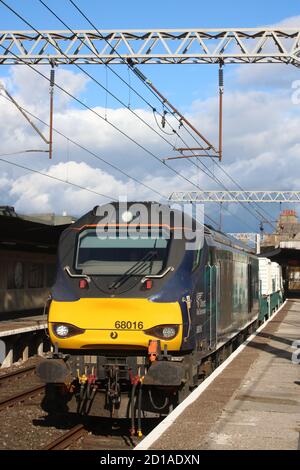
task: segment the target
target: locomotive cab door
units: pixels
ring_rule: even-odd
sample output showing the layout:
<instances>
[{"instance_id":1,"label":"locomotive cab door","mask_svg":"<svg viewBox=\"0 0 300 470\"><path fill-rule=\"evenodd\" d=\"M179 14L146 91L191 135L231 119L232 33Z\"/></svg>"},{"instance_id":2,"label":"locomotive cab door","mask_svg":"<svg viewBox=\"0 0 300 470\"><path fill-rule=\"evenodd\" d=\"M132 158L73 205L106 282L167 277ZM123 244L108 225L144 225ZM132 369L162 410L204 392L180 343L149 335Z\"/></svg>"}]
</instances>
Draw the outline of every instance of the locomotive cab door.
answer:
<instances>
[{"instance_id":1,"label":"locomotive cab door","mask_svg":"<svg viewBox=\"0 0 300 470\"><path fill-rule=\"evenodd\" d=\"M218 332L218 318L219 304L220 294L219 271L219 266L214 264L208 264L205 269L205 286L206 308L206 331L210 350L214 350L217 344Z\"/></svg>"}]
</instances>

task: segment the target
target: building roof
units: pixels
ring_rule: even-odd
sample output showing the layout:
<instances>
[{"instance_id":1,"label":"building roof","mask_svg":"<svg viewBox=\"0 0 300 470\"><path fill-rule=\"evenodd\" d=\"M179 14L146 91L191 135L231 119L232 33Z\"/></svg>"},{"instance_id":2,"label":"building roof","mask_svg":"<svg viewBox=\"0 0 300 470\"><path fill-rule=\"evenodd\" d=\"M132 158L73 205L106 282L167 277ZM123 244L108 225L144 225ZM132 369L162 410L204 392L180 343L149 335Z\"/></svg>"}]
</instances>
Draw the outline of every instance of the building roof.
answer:
<instances>
[{"instance_id":1,"label":"building roof","mask_svg":"<svg viewBox=\"0 0 300 470\"><path fill-rule=\"evenodd\" d=\"M76 218L72 216L66 215L58 215L54 213L46 213L42 214L18 214L19 217L25 220L31 221L33 222L56 226L63 225L71 224L71 223L75 222Z\"/></svg>"},{"instance_id":2,"label":"building roof","mask_svg":"<svg viewBox=\"0 0 300 470\"><path fill-rule=\"evenodd\" d=\"M38 223L23 219L17 216L0 215L0 249L13 250L20 250L53 253L57 252L56 251L60 235L63 230L69 226L69 224L55 226Z\"/></svg>"}]
</instances>

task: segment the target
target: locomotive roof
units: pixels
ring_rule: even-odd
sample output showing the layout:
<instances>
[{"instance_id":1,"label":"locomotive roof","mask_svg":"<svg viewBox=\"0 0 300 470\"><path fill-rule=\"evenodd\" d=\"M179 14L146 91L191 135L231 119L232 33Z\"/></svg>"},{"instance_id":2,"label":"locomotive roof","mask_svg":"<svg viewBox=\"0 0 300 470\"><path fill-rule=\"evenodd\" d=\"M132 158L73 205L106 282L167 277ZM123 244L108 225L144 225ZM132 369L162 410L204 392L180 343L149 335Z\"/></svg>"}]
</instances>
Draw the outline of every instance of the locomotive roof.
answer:
<instances>
[{"instance_id":1,"label":"locomotive roof","mask_svg":"<svg viewBox=\"0 0 300 470\"><path fill-rule=\"evenodd\" d=\"M94 207L94 208L85 214L74 223L71 227L83 227L87 225L93 225L99 223L99 220L104 217L105 210L112 206L116 210L114 219L110 220L110 223L122 223L122 215L121 211L129 210L134 205L140 204L144 206L148 209L155 204L158 212L163 210L170 214L174 213L183 214L184 211L178 208L170 207L170 205L160 203L153 201L129 201L123 203L123 207L119 202L113 202ZM218 230L204 223L204 231L206 238L210 238L210 244L219 243L249 253L254 254L254 250L249 247L245 244L239 241L233 237ZM186 212L184 221L188 222L192 220L197 223L201 223L194 218ZM142 221L140 217L135 221L138 223L150 223L149 219ZM174 217L170 219L170 227L174 226Z\"/></svg>"},{"instance_id":2,"label":"locomotive roof","mask_svg":"<svg viewBox=\"0 0 300 470\"><path fill-rule=\"evenodd\" d=\"M109 221L106 219L106 223L115 223L117 224L124 223L122 216L123 212L132 210L133 204L137 206L133 209L138 210L137 204L146 208L148 214L142 213L136 216L136 212L134 212L136 223L149 223L151 226L151 218L149 209L152 208L158 212L163 211L167 214L171 214L170 221L170 226L172 229L174 222L173 214L183 214L183 211L176 208L173 208L166 204L162 204L154 201L130 201L122 203L113 202L96 206L76 221L72 226L75 227L82 227L86 225L90 225L97 224L103 218L107 216L105 213L106 210L115 209L115 214L111 215ZM185 213L185 222L193 219L189 214Z\"/></svg>"},{"instance_id":3,"label":"locomotive roof","mask_svg":"<svg viewBox=\"0 0 300 470\"><path fill-rule=\"evenodd\" d=\"M209 225L205 225L205 231L206 235L211 236L212 240L214 241L231 247L251 254L255 254L255 253L254 249L253 249L237 239L229 235L214 228Z\"/></svg>"}]
</instances>

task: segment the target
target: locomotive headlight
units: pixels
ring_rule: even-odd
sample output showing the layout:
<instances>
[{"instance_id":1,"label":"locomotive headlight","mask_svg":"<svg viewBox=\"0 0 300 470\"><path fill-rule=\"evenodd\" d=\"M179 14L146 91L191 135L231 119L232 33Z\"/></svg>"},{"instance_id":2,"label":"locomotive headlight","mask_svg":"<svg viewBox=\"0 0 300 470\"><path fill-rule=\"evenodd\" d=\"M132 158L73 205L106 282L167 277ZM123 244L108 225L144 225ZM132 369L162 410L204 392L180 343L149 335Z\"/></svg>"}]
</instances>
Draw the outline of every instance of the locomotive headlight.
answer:
<instances>
[{"instance_id":1,"label":"locomotive headlight","mask_svg":"<svg viewBox=\"0 0 300 470\"><path fill-rule=\"evenodd\" d=\"M52 326L52 330L55 336L59 338L69 338L69 337L81 334L85 332L85 330L77 327L74 325L69 324L65 323L64 324L58 323L53 323Z\"/></svg>"},{"instance_id":2,"label":"locomotive headlight","mask_svg":"<svg viewBox=\"0 0 300 470\"><path fill-rule=\"evenodd\" d=\"M69 329L67 325L58 325L54 327L55 334L60 337L67 337L69 332Z\"/></svg>"},{"instance_id":3,"label":"locomotive headlight","mask_svg":"<svg viewBox=\"0 0 300 470\"><path fill-rule=\"evenodd\" d=\"M172 338L176 336L176 328L171 326L167 326L169 327L164 327L162 331L162 334L164 338L168 339Z\"/></svg>"},{"instance_id":4,"label":"locomotive headlight","mask_svg":"<svg viewBox=\"0 0 300 470\"><path fill-rule=\"evenodd\" d=\"M154 327L147 330L144 330L144 333L148 335L154 336L161 339L170 340L174 338L175 338L178 333L179 329L179 325L159 325Z\"/></svg>"}]
</instances>

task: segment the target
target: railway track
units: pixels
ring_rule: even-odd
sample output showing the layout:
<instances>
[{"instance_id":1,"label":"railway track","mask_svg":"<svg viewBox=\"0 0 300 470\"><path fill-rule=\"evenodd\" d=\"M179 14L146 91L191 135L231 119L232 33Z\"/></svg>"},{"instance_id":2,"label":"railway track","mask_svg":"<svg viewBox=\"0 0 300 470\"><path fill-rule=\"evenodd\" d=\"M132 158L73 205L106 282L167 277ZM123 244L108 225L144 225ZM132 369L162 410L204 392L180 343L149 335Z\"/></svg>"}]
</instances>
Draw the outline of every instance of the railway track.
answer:
<instances>
[{"instance_id":1,"label":"railway track","mask_svg":"<svg viewBox=\"0 0 300 470\"><path fill-rule=\"evenodd\" d=\"M69 449L84 450L132 450L137 443L131 441L124 436L98 436L92 435L81 424L71 429L63 435L54 440L42 448L41 450L65 450Z\"/></svg>"},{"instance_id":2,"label":"railway track","mask_svg":"<svg viewBox=\"0 0 300 470\"><path fill-rule=\"evenodd\" d=\"M0 375L0 386L1 386L7 381L17 380L29 375L34 375L35 373L36 366L34 365L35 366L31 366L20 369L15 370L15 371Z\"/></svg>"},{"instance_id":3,"label":"railway track","mask_svg":"<svg viewBox=\"0 0 300 470\"><path fill-rule=\"evenodd\" d=\"M83 424L80 424L76 425L68 431L61 436L52 441L48 444L41 449L43 450L64 450L68 448L82 437L88 432L85 428Z\"/></svg>"},{"instance_id":4,"label":"railway track","mask_svg":"<svg viewBox=\"0 0 300 470\"><path fill-rule=\"evenodd\" d=\"M25 401L33 398L41 394L45 389L45 385L37 382L36 384L28 388L27 382L22 381L27 378L35 375L35 370L36 366L34 365L32 366L24 367L8 373L6 373L0 376L0 411L21 403ZM11 394L11 390L16 393ZM10 394L7 397L7 392Z\"/></svg>"},{"instance_id":5,"label":"railway track","mask_svg":"<svg viewBox=\"0 0 300 470\"><path fill-rule=\"evenodd\" d=\"M41 448L41 450L65 450L69 449L84 450L131 450L138 444L138 438L132 438L129 433L129 429L127 420L120 420L121 424L114 429L108 426L106 421L99 419L95 422L92 420L87 419L84 423L77 424L60 436Z\"/></svg>"},{"instance_id":6,"label":"railway track","mask_svg":"<svg viewBox=\"0 0 300 470\"><path fill-rule=\"evenodd\" d=\"M40 384L35 386L28 390L28 389L24 391L14 394L14 395L4 399L0 400L0 411L1 411L10 407L21 403L25 401L26 400L31 399L44 392L45 386Z\"/></svg>"}]
</instances>

